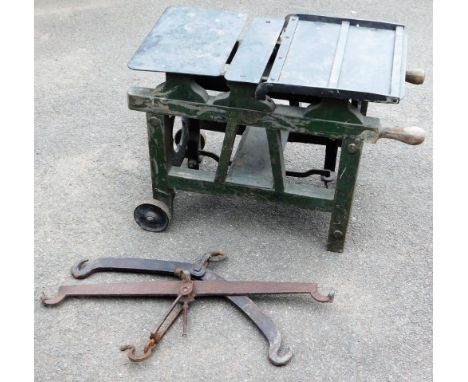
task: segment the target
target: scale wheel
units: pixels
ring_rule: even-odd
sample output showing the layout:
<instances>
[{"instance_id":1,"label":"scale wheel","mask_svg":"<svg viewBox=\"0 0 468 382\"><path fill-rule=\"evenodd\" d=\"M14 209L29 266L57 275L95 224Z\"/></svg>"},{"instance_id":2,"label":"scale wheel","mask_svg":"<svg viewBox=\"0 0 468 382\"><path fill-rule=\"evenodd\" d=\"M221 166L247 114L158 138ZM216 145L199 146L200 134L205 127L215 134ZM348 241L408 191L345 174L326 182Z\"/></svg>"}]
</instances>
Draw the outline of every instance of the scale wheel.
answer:
<instances>
[{"instance_id":1,"label":"scale wheel","mask_svg":"<svg viewBox=\"0 0 468 382\"><path fill-rule=\"evenodd\" d=\"M136 207L134 211L134 218L137 224L144 230L154 232L161 232L167 229L172 216L169 207L163 202L158 200L154 200L151 202L146 202Z\"/></svg>"}]
</instances>

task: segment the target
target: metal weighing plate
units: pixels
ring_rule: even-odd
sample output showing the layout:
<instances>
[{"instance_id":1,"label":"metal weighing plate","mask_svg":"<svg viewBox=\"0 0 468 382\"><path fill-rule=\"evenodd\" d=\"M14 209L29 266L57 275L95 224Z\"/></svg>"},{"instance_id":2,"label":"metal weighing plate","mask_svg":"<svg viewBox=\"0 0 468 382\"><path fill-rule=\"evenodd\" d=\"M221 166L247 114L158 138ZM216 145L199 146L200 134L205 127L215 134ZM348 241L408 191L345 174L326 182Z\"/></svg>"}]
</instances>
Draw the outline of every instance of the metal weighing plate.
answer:
<instances>
[{"instance_id":1,"label":"metal weighing plate","mask_svg":"<svg viewBox=\"0 0 468 382\"><path fill-rule=\"evenodd\" d=\"M255 18L249 27L246 35L242 40L238 49L225 75L225 79L229 81L251 83L258 84L261 80L263 74L274 49L285 22L285 19L269 18Z\"/></svg>"},{"instance_id":2,"label":"metal weighing plate","mask_svg":"<svg viewBox=\"0 0 468 382\"><path fill-rule=\"evenodd\" d=\"M404 94L406 62L406 34L403 26L395 24L358 20L309 15L292 15L289 19L286 29L281 36L281 44L266 83L259 84L256 95L272 92L341 98L350 98L358 100L398 103Z\"/></svg>"},{"instance_id":3,"label":"metal weighing plate","mask_svg":"<svg viewBox=\"0 0 468 382\"><path fill-rule=\"evenodd\" d=\"M247 17L243 14L192 7L175 6L167 8L135 54L128 65L130 69L138 70L201 75L214 76L223 75L225 64L242 30Z\"/></svg>"}]
</instances>

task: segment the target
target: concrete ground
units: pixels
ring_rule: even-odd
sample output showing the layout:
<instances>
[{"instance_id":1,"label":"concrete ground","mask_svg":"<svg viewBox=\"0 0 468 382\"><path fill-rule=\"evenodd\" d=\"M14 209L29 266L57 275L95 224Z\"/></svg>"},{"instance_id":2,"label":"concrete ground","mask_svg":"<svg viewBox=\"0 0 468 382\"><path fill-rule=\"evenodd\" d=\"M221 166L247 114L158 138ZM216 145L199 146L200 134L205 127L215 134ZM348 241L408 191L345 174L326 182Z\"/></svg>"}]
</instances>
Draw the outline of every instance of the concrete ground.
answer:
<instances>
[{"instance_id":1,"label":"concrete ground","mask_svg":"<svg viewBox=\"0 0 468 382\"><path fill-rule=\"evenodd\" d=\"M35 374L38 381L431 381L432 377L432 1L380 1L358 0L352 2L310 1L188 1L47 0L35 2L35 108L36 112L35 213ZM328 253L325 248L329 217L327 213L178 191L172 225L166 233L156 234L143 231L133 222L133 208L150 196L150 180L144 114L127 110L126 91L130 85L154 86L161 81L162 75L129 71L125 65L164 9L174 3L231 9L254 16L281 16L296 12L401 22L408 27L408 67L425 67L428 78L423 86L408 85L406 96L399 105L370 105L369 115L379 117L386 126L421 126L429 133L425 144L415 147L388 140L365 146L345 253ZM229 261L214 266L221 275L233 280L268 280L317 281L326 293L332 286L337 292L334 304L320 305L305 297L255 297L259 306L272 317L295 354L290 364L282 368L272 366L266 358L267 344L256 328L235 308L221 299L198 300L190 309L188 337L182 338L179 324L167 335L149 362L134 365L117 348L129 342L142 346L148 334L170 303L163 299L71 299L57 308L44 308L38 301L42 291L52 295L61 283L74 283L68 268L79 259L106 256L143 257L176 260L192 260L213 249L223 249L229 256ZM290 145L286 154L288 169L298 162L302 169L321 162L318 150ZM145 275L96 274L88 282L156 279ZM220 136L208 133L209 148L219 144ZM203 166L214 166L207 159Z\"/></svg>"}]
</instances>

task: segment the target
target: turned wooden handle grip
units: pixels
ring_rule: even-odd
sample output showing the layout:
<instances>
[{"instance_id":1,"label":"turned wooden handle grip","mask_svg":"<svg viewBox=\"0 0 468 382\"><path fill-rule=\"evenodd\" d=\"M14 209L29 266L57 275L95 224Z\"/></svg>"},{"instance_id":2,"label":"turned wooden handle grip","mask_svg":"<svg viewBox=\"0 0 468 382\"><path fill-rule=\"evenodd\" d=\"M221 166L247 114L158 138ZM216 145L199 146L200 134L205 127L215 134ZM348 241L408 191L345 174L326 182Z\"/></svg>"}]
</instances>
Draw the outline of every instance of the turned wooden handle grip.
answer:
<instances>
[{"instance_id":1,"label":"turned wooden handle grip","mask_svg":"<svg viewBox=\"0 0 468 382\"><path fill-rule=\"evenodd\" d=\"M401 128L392 128L382 129L379 134L379 138L385 138L397 140L407 144L413 145L417 145L423 143L425 139L425 132L422 128L414 126L409 127Z\"/></svg>"},{"instance_id":2,"label":"turned wooden handle grip","mask_svg":"<svg viewBox=\"0 0 468 382\"><path fill-rule=\"evenodd\" d=\"M415 69L411 70L407 70L406 72L405 81L412 84L419 85L423 84L425 79L425 71L422 69Z\"/></svg>"}]
</instances>

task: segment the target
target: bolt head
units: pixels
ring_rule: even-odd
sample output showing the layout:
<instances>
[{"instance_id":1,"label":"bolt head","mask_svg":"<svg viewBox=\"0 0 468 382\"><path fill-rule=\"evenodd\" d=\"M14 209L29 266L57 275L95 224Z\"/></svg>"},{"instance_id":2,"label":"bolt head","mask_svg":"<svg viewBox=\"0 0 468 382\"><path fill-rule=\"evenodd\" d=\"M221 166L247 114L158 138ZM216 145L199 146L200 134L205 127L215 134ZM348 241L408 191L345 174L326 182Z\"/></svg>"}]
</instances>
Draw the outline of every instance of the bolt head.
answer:
<instances>
[{"instance_id":1,"label":"bolt head","mask_svg":"<svg viewBox=\"0 0 468 382\"><path fill-rule=\"evenodd\" d=\"M344 236L343 232L339 230L335 230L333 233L333 236L337 239L342 239Z\"/></svg>"},{"instance_id":2,"label":"bolt head","mask_svg":"<svg viewBox=\"0 0 468 382\"><path fill-rule=\"evenodd\" d=\"M357 145L354 143L352 143L348 145L348 151L351 153L355 153L358 149Z\"/></svg>"}]
</instances>

